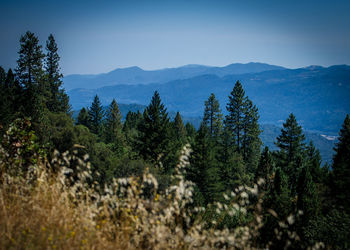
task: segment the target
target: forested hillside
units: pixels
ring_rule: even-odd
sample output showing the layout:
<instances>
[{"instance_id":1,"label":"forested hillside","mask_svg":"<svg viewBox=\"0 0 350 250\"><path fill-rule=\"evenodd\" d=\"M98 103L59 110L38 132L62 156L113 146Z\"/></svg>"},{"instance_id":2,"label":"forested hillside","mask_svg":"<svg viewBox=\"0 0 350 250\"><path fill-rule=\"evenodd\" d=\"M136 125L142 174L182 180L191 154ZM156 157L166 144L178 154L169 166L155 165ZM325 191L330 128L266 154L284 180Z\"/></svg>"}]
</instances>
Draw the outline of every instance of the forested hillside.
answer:
<instances>
[{"instance_id":1,"label":"forested hillside","mask_svg":"<svg viewBox=\"0 0 350 250\"><path fill-rule=\"evenodd\" d=\"M327 68L313 67L291 70L276 70L250 74L230 75L221 77L214 75L203 75L181 80L176 80L160 84L136 85L121 85L109 86L96 89L75 89L68 92L73 108L78 109L85 107L91 102L95 94L99 96L103 105L108 105L113 98L117 96L120 103L135 103L147 105L154 91L159 91L166 105L170 111L180 111L182 115L191 117L202 116L203 112L203 102L211 93L215 94L221 105L225 105L228 100L228 94L231 90L234 82L240 80L249 98L256 104L260 111L261 123L267 123L281 126L283 121L287 118L288 114L293 112L298 118L304 129L331 135L336 135L350 106L350 66L340 65ZM226 110L222 110L225 115Z\"/></svg>"},{"instance_id":2,"label":"forested hillside","mask_svg":"<svg viewBox=\"0 0 350 250\"><path fill-rule=\"evenodd\" d=\"M300 69L294 80L287 81L281 80L289 74L296 75L294 70L283 70L278 80L272 82L267 72L220 78L216 76L199 76L195 82L191 79L155 85L125 87L121 85L95 90L92 101L87 97L75 120L71 111L68 95L62 87L62 74L60 73L58 47L53 35L49 36L44 50L35 34L28 31L21 38L16 69L6 71L0 67L0 131L1 135L0 154L0 248L8 249L26 246L33 248L90 249L141 248L151 249L224 248L303 249L307 247L345 249L350 247L350 195L348 191L350 186L350 116L344 112L348 111L348 65L323 69ZM312 141L307 141L302 126L307 127L306 116L316 122L322 122L319 115L330 110L337 116L344 115L331 164L322 164L320 153ZM284 118L273 148L262 147L260 114L279 113ZM148 103L143 112L128 111L124 121L118 103L138 96ZM198 130L190 123L184 123L180 111L170 120L168 108L174 110L175 106L189 114L202 112L202 119ZM319 85L318 94L308 107L305 91L313 91L311 84L316 77ZM270 102L283 108L275 111L256 96L254 90L270 96ZM303 113L294 114L288 105L304 106ZM99 96L102 92L108 95L108 107L104 108ZM331 100L327 107L316 104L324 99ZM208 85L214 86L214 92L208 93ZM318 107L319 112L311 112L313 105ZM276 92L285 99L276 99ZM329 91L329 85L334 86L334 91ZM90 95L94 90L84 91ZM268 84L269 88L259 87Z\"/></svg>"}]
</instances>

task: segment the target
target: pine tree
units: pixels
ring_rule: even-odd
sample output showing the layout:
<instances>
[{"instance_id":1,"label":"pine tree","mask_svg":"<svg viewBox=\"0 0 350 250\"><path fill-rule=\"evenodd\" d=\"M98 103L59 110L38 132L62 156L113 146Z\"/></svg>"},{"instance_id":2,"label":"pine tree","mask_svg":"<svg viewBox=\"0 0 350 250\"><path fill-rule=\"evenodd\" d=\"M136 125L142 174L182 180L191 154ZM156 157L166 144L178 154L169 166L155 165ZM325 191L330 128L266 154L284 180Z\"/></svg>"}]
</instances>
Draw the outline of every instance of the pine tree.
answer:
<instances>
[{"instance_id":1,"label":"pine tree","mask_svg":"<svg viewBox=\"0 0 350 250\"><path fill-rule=\"evenodd\" d=\"M232 133L233 143L236 147L237 150L240 154L242 146L242 139L244 126L243 122L247 97L245 97L245 93L241 84L239 81L237 81L229 97L229 102L226 107L229 114L226 116L225 125L229 130Z\"/></svg>"},{"instance_id":2,"label":"pine tree","mask_svg":"<svg viewBox=\"0 0 350 250\"><path fill-rule=\"evenodd\" d=\"M281 129L281 135L277 137L277 142L275 143L279 150L277 153L277 163L282 169L288 177L289 182L289 186L293 194L296 194L296 189L298 177L300 171L304 164L305 146L304 142L305 138L304 134L302 132L302 128L298 124L294 115L291 113Z\"/></svg>"},{"instance_id":3,"label":"pine tree","mask_svg":"<svg viewBox=\"0 0 350 250\"><path fill-rule=\"evenodd\" d=\"M59 62L60 58L58 54L58 48L55 40L52 34L50 34L46 43L46 48L47 52L45 60L45 69L48 79L49 85L50 99L47 104L48 108L51 112L63 112L68 113L70 108L69 105L69 98L65 93L64 89L60 89L62 82L61 78L64 76L60 72Z\"/></svg>"},{"instance_id":4,"label":"pine tree","mask_svg":"<svg viewBox=\"0 0 350 250\"><path fill-rule=\"evenodd\" d=\"M87 127L89 127L89 114L87 109L83 107L80 111L77 118L77 125L83 125Z\"/></svg>"},{"instance_id":5,"label":"pine tree","mask_svg":"<svg viewBox=\"0 0 350 250\"><path fill-rule=\"evenodd\" d=\"M333 158L333 171L331 175L332 191L333 196L336 202L336 205L341 206L350 214L350 192L349 194L350 186L350 118L348 114L345 119L339 134L339 140L335 148L335 154Z\"/></svg>"},{"instance_id":6,"label":"pine tree","mask_svg":"<svg viewBox=\"0 0 350 250\"><path fill-rule=\"evenodd\" d=\"M217 200L224 188L220 178L220 174L219 167L215 158L214 142L211 137L210 132L206 125L202 122L200 129L198 131L193 147L193 151L190 158L190 166L187 170L186 175L187 179L195 183L207 203Z\"/></svg>"},{"instance_id":7,"label":"pine tree","mask_svg":"<svg viewBox=\"0 0 350 250\"><path fill-rule=\"evenodd\" d=\"M321 183L325 178L324 174L321 167L321 162L322 162L319 150L315 148L315 147L312 141L306 147L306 165L307 165L310 172L311 176L315 183Z\"/></svg>"},{"instance_id":8,"label":"pine tree","mask_svg":"<svg viewBox=\"0 0 350 250\"><path fill-rule=\"evenodd\" d=\"M219 141L214 143L215 152L216 160L219 166L219 170L222 182L225 190L232 190L238 186L244 184L248 183L249 179L243 159L241 154L235 152L233 144L232 139L231 133L227 127L224 127L224 129L220 137L221 137Z\"/></svg>"},{"instance_id":9,"label":"pine tree","mask_svg":"<svg viewBox=\"0 0 350 250\"><path fill-rule=\"evenodd\" d=\"M140 133L139 138L139 142L138 146L140 154L144 159L152 163L157 164L160 162L164 163L164 157L167 157L167 153L169 142L169 130L170 124L168 116L166 109L162 103L158 92L156 90L153 96L151 102L144 111L143 116L143 122L140 124L139 129Z\"/></svg>"},{"instance_id":10,"label":"pine tree","mask_svg":"<svg viewBox=\"0 0 350 250\"><path fill-rule=\"evenodd\" d=\"M258 166L256 170L255 178L256 182L259 178L263 178L265 180L264 189L267 190L270 186L271 185L273 172L275 165L273 158L270 152L268 147L266 146L263 151L261 155L260 160Z\"/></svg>"},{"instance_id":11,"label":"pine tree","mask_svg":"<svg viewBox=\"0 0 350 250\"><path fill-rule=\"evenodd\" d=\"M247 98L245 105L243 124L242 147L242 153L244 162L247 164L247 171L251 174L255 174L257 165L259 161L260 155L260 148L262 143L259 137L261 131L259 127L258 120L259 119L258 108Z\"/></svg>"},{"instance_id":12,"label":"pine tree","mask_svg":"<svg viewBox=\"0 0 350 250\"><path fill-rule=\"evenodd\" d=\"M95 134L99 134L101 131L102 120L104 116L104 114L101 103L97 95L94 98L94 99L88 112L89 114L89 128L91 132Z\"/></svg>"},{"instance_id":13,"label":"pine tree","mask_svg":"<svg viewBox=\"0 0 350 250\"><path fill-rule=\"evenodd\" d=\"M25 91L24 93L23 104L25 115L33 118L34 122L38 122L42 117L45 103L45 99L47 95L45 91L45 85L43 77L42 62L44 55L42 52L42 47L39 43L38 38L31 32L27 31L25 35L21 36L20 41L19 59L17 61L17 65L16 72L19 82L22 86Z\"/></svg>"},{"instance_id":14,"label":"pine tree","mask_svg":"<svg viewBox=\"0 0 350 250\"><path fill-rule=\"evenodd\" d=\"M106 115L106 128L105 133L106 143L112 143L119 144L120 146L124 144L124 140L122 132L122 124L121 122L122 116L116 101L114 98L108 109Z\"/></svg>"},{"instance_id":15,"label":"pine tree","mask_svg":"<svg viewBox=\"0 0 350 250\"><path fill-rule=\"evenodd\" d=\"M180 114L178 111L177 113L174 120L174 128L175 132L176 140L178 140L182 146L184 145L186 141L186 137L187 133Z\"/></svg>"},{"instance_id":16,"label":"pine tree","mask_svg":"<svg viewBox=\"0 0 350 250\"><path fill-rule=\"evenodd\" d=\"M218 137L221 133L222 129L222 114L220 109L219 102L216 98L215 100L215 95L212 93L208 99L205 103L205 108L203 120L204 124L208 127L210 135L214 137Z\"/></svg>"},{"instance_id":17,"label":"pine tree","mask_svg":"<svg viewBox=\"0 0 350 250\"><path fill-rule=\"evenodd\" d=\"M193 142L194 139L196 135L196 130L195 128L191 123L187 122L185 126L187 137L187 139L190 143Z\"/></svg>"},{"instance_id":18,"label":"pine tree","mask_svg":"<svg viewBox=\"0 0 350 250\"><path fill-rule=\"evenodd\" d=\"M302 170L299 179L297 190L298 195L297 204L297 209L303 211L303 220L302 224L305 225L312 219L316 217L318 214L320 206L319 201L318 192L317 194L316 186L312 178L309 167L305 166Z\"/></svg>"}]
</instances>

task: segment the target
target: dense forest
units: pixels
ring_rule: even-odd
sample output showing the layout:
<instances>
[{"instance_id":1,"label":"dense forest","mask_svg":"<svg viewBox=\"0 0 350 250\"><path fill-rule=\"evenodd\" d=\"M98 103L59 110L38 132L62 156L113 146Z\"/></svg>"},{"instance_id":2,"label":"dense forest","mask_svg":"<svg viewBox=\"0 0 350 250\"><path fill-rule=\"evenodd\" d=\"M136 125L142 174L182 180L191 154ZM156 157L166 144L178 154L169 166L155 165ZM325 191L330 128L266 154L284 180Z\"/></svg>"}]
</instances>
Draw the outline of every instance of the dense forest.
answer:
<instances>
[{"instance_id":1,"label":"dense forest","mask_svg":"<svg viewBox=\"0 0 350 250\"><path fill-rule=\"evenodd\" d=\"M220 105L213 92L205 101L203 119L198 131L191 123L183 124L180 112L172 122L157 90L143 113L130 111L124 120L119 109L116 95L106 111L103 107L97 94L89 107L82 108L75 120L69 104L69 98L62 87L62 76L60 72L58 48L53 36L49 35L44 51L37 37L30 31L21 36L16 69L6 71L0 66L0 133L1 137L0 156L0 248L36 248L40 246L44 248L120 248L189 248L204 247L293 249L306 248L310 246L337 249L344 249L350 247L350 118L346 116L335 148L332 165L321 165L320 153L312 142L307 144L302 129L294 115L290 113L275 141L278 150L271 152L268 147L262 147L259 123L259 110L248 97L239 81L233 82L226 104L227 116L223 116ZM46 213L39 213L38 207L45 209Z\"/></svg>"}]
</instances>

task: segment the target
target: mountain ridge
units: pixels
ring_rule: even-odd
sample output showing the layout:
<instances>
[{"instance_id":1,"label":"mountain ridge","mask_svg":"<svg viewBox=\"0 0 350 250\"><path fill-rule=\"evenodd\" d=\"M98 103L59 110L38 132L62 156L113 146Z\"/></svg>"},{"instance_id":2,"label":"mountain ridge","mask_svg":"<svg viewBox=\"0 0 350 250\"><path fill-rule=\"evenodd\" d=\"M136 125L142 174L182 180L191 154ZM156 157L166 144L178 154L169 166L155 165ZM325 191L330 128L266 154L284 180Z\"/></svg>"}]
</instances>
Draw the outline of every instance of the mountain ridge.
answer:
<instances>
[{"instance_id":1,"label":"mountain ridge","mask_svg":"<svg viewBox=\"0 0 350 250\"><path fill-rule=\"evenodd\" d=\"M73 108L77 109L90 104L94 95L98 94L103 104L108 106L114 97L118 103L135 103L145 105L149 103L154 91L158 90L164 103L169 111L178 111L185 116L201 116L204 108L204 102L212 92L220 102L221 108L225 114L225 106L227 102L227 97L231 91L235 82L240 80L248 96L259 109L262 123L268 123L279 125L285 120L289 113L294 113L301 125L308 130L320 132L330 135L337 135L346 113L350 113L350 66L344 65L339 65L326 68L308 68L276 70L237 75L228 75L221 77L214 75L201 75L186 79L175 80L164 83L156 83L132 85L116 85L93 89L87 89L81 88L68 91Z\"/></svg>"},{"instance_id":2,"label":"mountain ridge","mask_svg":"<svg viewBox=\"0 0 350 250\"><path fill-rule=\"evenodd\" d=\"M63 78L64 86L66 90L71 90L77 88L85 88L92 89L105 86L120 85L135 85L139 84L162 83L168 82L174 80L191 78L192 77L205 74L212 74L222 76L232 74L254 73L272 70L282 70L287 68L279 66L262 63L255 63L251 62L246 64L238 63L233 63L222 67L191 64L186 65L174 68L167 68L156 70L144 70L138 66L134 66L125 68L118 68L109 72L95 75L89 74L85 75L81 74L77 74L69 75Z\"/></svg>"}]
</instances>

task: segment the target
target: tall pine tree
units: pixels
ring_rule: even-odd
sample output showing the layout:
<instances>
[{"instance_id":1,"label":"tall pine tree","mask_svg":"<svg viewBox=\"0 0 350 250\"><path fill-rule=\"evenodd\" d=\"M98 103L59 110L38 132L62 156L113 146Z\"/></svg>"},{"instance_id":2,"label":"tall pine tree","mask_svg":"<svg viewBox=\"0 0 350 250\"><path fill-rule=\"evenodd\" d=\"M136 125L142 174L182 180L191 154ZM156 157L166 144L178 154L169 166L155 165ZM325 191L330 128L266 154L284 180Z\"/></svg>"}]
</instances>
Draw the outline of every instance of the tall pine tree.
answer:
<instances>
[{"instance_id":1,"label":"tall pine tree","mask_svg":"<svg viewBox=\"0 0 350 250\"><path fill-rule=\"evenodd\" d=\"M42 47L39 43L38 38L31 32L27 31L20 39L20 43L19 58L17 62L16 74L19 81L25 91L23 100L24 114L31 117L36 122L40 121L42 117L44 107L45 103L45 91L46 89L43 82L43 77L42 62L44 55L42 51Z\"/></svg>"},{"instance_id":2,"label":"tall pine tree","mask_svg":"<svg viewBox=\"0 0 350 250\"><path fill-rule=\"evenodd\" d=\"M60 58L58 54L58 48L55 40L52 34L50 34L46 43L46 48L47 52L45 60L45 69L47 76L49 84L50 99L47 104L48 108L51 112L63 112L68 113L70 109L69 104L69 97L65 94L64 89L60 89L62 82L61 78L64 76L60 72L59 62Z\"/></svg>"},{"instance_id":3,"label":"tall pine tree","mask_svg":"<svg viewBox=\"0 0 350 250\"><path fill-rule=\"evenodd\" d=\"M169 141L170 137L169 134L169 130L170 124L167 111L162 103L158 92L156 90L153 96L151 102L144 111L143 116L143 122L140 124L139 129L140 133L139 138L139 142L138 146L140 154L144 159L151 162L155 164L159 164L159 162L163 162L163 158L167 157Z\"/></svg>"},{"instance_id":4,"label":"tall pine tree","mask_svg":"<svg viewBox=\"0 0 350 250\"><path fill-rule=\"evenodd\" d=\"M225 121L225 125L232 134L232 139L234 146L235 144L236 150L241 153L243 132L244 126L243 122L247 97L245 97L245 93L241 84L239 81L237 81L229 97L229 102L226 107L229 114L226 117Z\"/></svg>"},{"instance_id":5,"label":"tall pine tree","mask_svg":"<svg viewBox=\"0 0 350 250\"><path fill-rule=\"evenodd\" d=\"M102 122L104 115L104 111L103 111L101 103L98 96L96 95L94 98L94 99L88 112L89 114L89 128L92 133L96 134L100 134L101 130Z\"/></svg>"},{"instance_id":6,"label":"tall pine tree","mask_svg":"<svg viewBox=\"0 0 350 250\"><path fill-rule=\"evenodd\" d=\"M298 180L298 176L302 168L305 154L305 142L304 144L305 137L302 131L302 128L298 124L294 115L291 113L281 129L281 135L277 137L277 142L275 143L279 150L276 155L277 157L277 163L288 177L289 182L289 186L292 191L292 195L296 193L296 188Z\"/></svg>"},{"instance_id":7,"label":"tall pine tree","mask_svg":"<svg viewBox=\"0 0 350 250\"><path fill-rule=\"evenodd\" d=\"M331 175L332 191L333 196L335 199L337 206L342 206L350 215L350 192L349 194L350 186L350 118L348 114L345 119L339 134L339 142L336 144L335 151L336 152L333 158L333 171Z\"/></svg>"},{"instance_id":8,"label":"tall pine tree","mask_svg":"<svg viewBox=\"0 0 350 250\"><path fill-rule=\"evenodd\" d=\"M205 107L203 120L204 124L208 127L210 135L214 137L218 137L221 134L222 130L222 114L220 109L219 102L215 97L215 96L212 92L211 94L207 101L205 101Z\"/></svg>"},{"instance_id":9,"label":"tall pine tree","mask_svg":"<svg viewBox=\"0 0 350 250\"><path fill-rule=\"evenodd\" d=\"M118 106L118 105L114 98L108 109L106 113L106 117L105 124L106 128L104 132L105 132L105 137L106 143L112 143L115 145L115 149L118 149L118 151L122 151L125 140L124 136L122 132L122 128L123 126L121 121L122 117L121 113Z\"/></svg>"}]
</instances>

